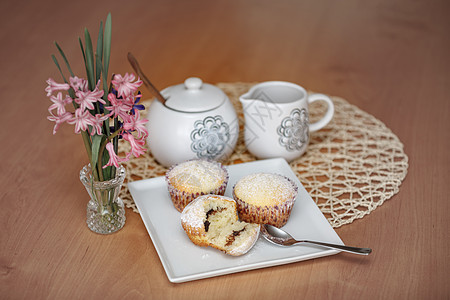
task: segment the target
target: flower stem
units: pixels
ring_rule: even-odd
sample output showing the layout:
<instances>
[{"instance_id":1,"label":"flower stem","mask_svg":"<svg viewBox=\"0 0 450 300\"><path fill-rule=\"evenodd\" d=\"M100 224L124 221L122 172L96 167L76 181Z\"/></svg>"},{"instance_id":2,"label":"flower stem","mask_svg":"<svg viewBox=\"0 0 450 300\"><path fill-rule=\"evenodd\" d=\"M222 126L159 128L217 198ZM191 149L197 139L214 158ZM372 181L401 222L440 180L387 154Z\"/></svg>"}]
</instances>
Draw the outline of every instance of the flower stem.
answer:
<instances>
[{"instance_id":1,"label":"flower stem","mask_svg":"<svg viewBox=\"0 0 450 300\"><path fill-rule=\"evenodd\" d=\"M103 158L103 154L105 150L107 143L111 141L113 139L119 135L122 130L120 129L118 129L109 136L107 138L101 145L99 151L99 161L101 162ZM111 174L114 175L115 177L115 174Z\"/></svg>"}]
</instances>

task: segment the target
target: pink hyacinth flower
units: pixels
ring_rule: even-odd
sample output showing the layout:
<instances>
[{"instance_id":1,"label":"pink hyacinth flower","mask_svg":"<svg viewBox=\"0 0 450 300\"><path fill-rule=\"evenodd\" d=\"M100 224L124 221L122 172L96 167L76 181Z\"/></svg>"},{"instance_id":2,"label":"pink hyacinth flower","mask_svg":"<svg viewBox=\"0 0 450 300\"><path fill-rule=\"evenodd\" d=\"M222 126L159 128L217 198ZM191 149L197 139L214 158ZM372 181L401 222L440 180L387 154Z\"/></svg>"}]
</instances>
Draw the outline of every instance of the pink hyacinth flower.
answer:
<instances>
[{"instance_id":1,"label":"pink hyacinth flower","mask_svg":"<svg viewBox=\"0 0 450 300\"><path fill-rule=\"evenodd\" d=\"M77 76L73 77L70 77L69 79L70 85L76 93L78 91L82 91L84 92L88 91L88 82L87 80L82 78L78 78Z\"/></svg>"},{"instance_id":2,"label":"pink hyacinth flower","mask_svg":"<svg viewBox=\"0 0 450 300\"><path fill-rule=\"evenodd\" d=\"M94 103L99 102L104 104L106 103L101 97L103 96L104 92L103 90L99 90L97 85L97 87L93 90L95 91L77 91L76 94L77 97L74 101L78 104L79 104L82 110L89 109L93 110L94 108Z\"/></svg>"},{"instance_id":3,"label":"pink hyacinth flower","mask_svg":"<svg viewBox=\"0 0 450 300\"><path fill-rule=\"evenodd\" d=\"M135 139L135 138L132 134L126 133L123 134L123 139L129 142L131 147L131 152L136 158L145 153L146 149L143 147L145 143L145 140L141 139ZM130 153L128 153L127 158L129 158L129 155Z\"/></svg>"},{"instance_id":4,"label":"pink hyacinth flower","mask_svg":"<svg viewBox=\"0 0 450 300\"><path fill-rule=\"evenodd\" d=\"M56 123L53 129L53 134L56 134L57 130L59 129L60 125L72 119L72 113L68 112L64 112L63 114L59 114L55 115L54 114L50 112L52 116L48 116L47 119L51 121Z\"/></svg>"},{"instance_id":5,"label":"pink hyacinth flower","mask_svg":"<svg viewBox=\"0 0 450 300\"><path fill-rule=\"evenodd\" d=\"M109 154L109 159L106 165L103 166L103 168L105 168L109 166L114 166L118 168L119 166L119 161L120 159L115 152L113 144L110 141L108 144L107 142L106 148Z\"/></svg>"},{"instance_id":6,"label":"pink hyacinth flower","mask_svg":"<svg viewBox=\"0 0 450 300\"><path fill-rule=\"evenodd\" d=\"M66 122L70 124L75 124L75 133L80 133L80 131L87 131L88 127L88 125L92 125L93 123L92 118L94 117L87 110L83 111L81 108L77 108L75 112L75 117L74 115L71 119Z\"/></svg>"},{"instance_id":7,"label":"pink hyacinth flower","mask_svg":"<svg viewBox=\"0 0 450 300\"><path fill-rule=\"evenodd\" d=\"M117 99L117 98L113 93L109 93L111 94L108 94L108 99L111 105L112 106L106 106L105 108L110 111L110 116L118 117L119 116L126 122L129 118L128 112L131 110L132 106L129 105L123 102L122 99Z\"/></svg>"},{"instance_id":8,"label":"pink hyacinth flower","mask_svg":"<svg viewBox=\"0 0 450 300\"><path fill-rule=\"evenodd\" d=\"M51 78L50 78L46 81L48 85L45 89L45 90L47 93L47 97L48 97L53 94L54 91L60 91L64 90L65 91L69 90L70 86L68 85L70 84L64 83L61 84L56 82Z\"/></svg>"},{"instance_id":9,"label":"pink hyacinth flower","mask_svg":"<svg viewBox=\"0 0 450 300\"><path fill-rule=\"evenodd\" d=\"M130 115L129 119L123 125L124 130L136 131L138 135L138 139L145 138L148 136L148 132L145 126L145 125L148 121L149 120L145 119L140 120L140 114L138 110L136 110L134 115Z\"/></svg>"},{"instance_id":10,"label":"pink hyacinth flower","mask_svg":"<svg viewBox=\"0 0 450 300\"><path fill-rule=\"evenodd\" d=\"M126 73L123 77L119 74L115 75L112 81L112 83L118 94L118 97L122 97L124 98L129 97L129 96L134 94L142 84L142 80L138 78L136 82L132 82L135 80L135 75Z\"/></svg>"},{"instance_id":11,"label":"pink hyacinth flower","mask_svg":"<svg viewBox=\"0 0 450 300\"><path fill-rule=\"evenodd\" d=\"M63 96L61 92L58 92L56 96L52 95L51 94L50 99L53 103L49 108L48 110L51 111L54 109L58 110L57 111L57 114L60 115L64 114L66 112L65 105L70 103L72 102L72 98L70 96L66 95L66 96L63 100Z\"/></svg>"},{"instance_id":12,"label":"pink hyacinth flower","mask_svg":"<svg viewBox=\"0 0 450 300\"><path fill-rule=\"evenodd\" d=\"M109 115L97 114L91 118L92 124L92 130L91 135L97 134L100 135L102 134L102 128L103 122L109 118Z\"/></svg>"}]
</instances>

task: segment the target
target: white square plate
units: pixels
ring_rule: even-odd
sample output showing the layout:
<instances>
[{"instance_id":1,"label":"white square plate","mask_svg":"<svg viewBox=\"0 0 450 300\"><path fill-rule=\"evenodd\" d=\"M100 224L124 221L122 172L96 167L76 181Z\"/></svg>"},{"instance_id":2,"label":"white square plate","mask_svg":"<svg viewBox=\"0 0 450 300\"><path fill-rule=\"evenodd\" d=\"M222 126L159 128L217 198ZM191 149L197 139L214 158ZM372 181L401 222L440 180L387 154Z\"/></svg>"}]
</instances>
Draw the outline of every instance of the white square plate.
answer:
<instances>
[{"instance_id":1,"label":"white square plate","mask_svg":"<svg viewBox=\"0 0 450 300\"><path fill-rule=\"evenodd\" d=\"M247 254L237 257L227 255L215 249L196 246L189 239L182 228L180 220L180 213L174 208L169 195L164 177L136 181L128 184L129 189L159 256L170 282L178 283L238 272L290 263L326 256L338 253L339 251L308 245L284 247L271 244L260 237L256 244ZM248 174L258 172L269 172L281 174L290 178L298 185L299 192L288 223L283 227L296 238L303 239L311 239L344 245L343 243L297 178L285 160L279 158L226 166L230 177L225 196L232 197L232 188L239 179Z\"/></svg>"}]
</instances>

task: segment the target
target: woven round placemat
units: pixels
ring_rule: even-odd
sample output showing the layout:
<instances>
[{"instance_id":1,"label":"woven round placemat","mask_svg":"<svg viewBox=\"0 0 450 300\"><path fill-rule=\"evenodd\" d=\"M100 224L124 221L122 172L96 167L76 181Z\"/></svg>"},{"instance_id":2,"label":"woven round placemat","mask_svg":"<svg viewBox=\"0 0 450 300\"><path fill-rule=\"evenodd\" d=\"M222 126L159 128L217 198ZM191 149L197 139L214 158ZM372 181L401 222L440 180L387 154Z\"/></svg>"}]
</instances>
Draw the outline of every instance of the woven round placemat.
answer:
<instances>
[{"instance_id":1,"label":"woven round placemat","mask_svg":"<svg viewBox=\"0 0 450 300\"><path fill-rule=\"evenodd\" d=\"M314 200L331 225L335 228L352 222L369 214L398 192L400 184L407 174L408 164L408 158L403 149L403 145L395 134L379 120L339 97L331 97L335 107L335 113L333 119L326 127L319 131L311 133L310 142L307 153L289 164L302 184ZM126 206L135 212L139 213L127 187L127 182L161 176L165 175L166 169L155 161L148 151L139 158L135 158L123 164L127 170L127 176L120 195ZM246 150L243 134L244 119L241 106L238 100L239 96L247 92L254 83L220 83L216 85L227 94L234 105L238 115L241 128L236 148L228 160L222 163L226 165L252 161L257 159ZM323 114L327 107L319 102L315 102L310 107L310 121L313 122ZM128 143L120 143L118 149L122 152L129 151ZM147 108L152 101L147 101L143 103Z\"/></svg>"}]
</instances>

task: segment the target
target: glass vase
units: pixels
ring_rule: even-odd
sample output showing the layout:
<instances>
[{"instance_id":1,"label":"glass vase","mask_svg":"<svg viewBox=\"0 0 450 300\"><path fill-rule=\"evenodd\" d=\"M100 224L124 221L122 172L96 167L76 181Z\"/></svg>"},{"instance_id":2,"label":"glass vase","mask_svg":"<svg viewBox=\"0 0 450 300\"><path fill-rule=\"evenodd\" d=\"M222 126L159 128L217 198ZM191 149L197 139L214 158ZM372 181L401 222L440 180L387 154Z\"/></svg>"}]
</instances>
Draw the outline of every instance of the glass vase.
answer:
<instances>
[{"instance_id":1,"label":"glass vase","mask_svg":"<svg viewBox=\"0 0 450 300\"><path fill-rule=\"evenodd\" d=\"M80 179L90 196L90 200L87 205L87 225L92 231L101 234L108 234L113 233L119 230L124 226L126 218L124 205L122 201L118 196L126 174L125 168L122 166L116 169L116 177L107 181L97 181L93 178L90 164L84 166L80 172Z\"/></svg>"}]
</instances>

